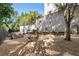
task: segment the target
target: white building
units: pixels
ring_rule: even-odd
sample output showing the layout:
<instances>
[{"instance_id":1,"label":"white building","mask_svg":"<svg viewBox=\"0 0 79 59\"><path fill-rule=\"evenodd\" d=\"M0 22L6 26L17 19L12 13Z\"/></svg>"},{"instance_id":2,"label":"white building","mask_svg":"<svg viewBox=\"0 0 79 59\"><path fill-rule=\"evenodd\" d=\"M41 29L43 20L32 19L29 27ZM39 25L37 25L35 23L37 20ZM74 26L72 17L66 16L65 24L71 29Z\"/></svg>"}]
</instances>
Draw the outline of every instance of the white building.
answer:
<instances>
[{"instance_id":1,"label":"white building","mask_svg":"<svg viewBox=\"0 0 79 59\"><path fill-rule=\"evenodd\" d=\"M45 3L45 8L44 9L45 13L44 11L45 15L44 16L38 19L34 25L30 25L29 28L29 30L33 31L34 30L38 30L38 32L65 32L65 27L66 29L65 24L64 17L62 12L58 12L55 6L53 5L55 4L49 3ZM79 16L75 16L77 17L74 17L71 23L71 28L76 28L73 26L77 24L79 27ZM74 21L74 19L75 19L75 20ZM73 29L72 30L73 32Z\"/></svg>"},{"instance_id":2,"label":"white building","mask_svg":"<svg viewBox=\"0 0 79 59\"><path fill-rule=\"evenodd\" d=\"M52 31L57 32L64 32L65 30L65 24L63 14L60 12L56 12L49 15L46 15L38 20L36 21L36 25L38 29L39 32L54 32Z\"/></svg>"},{"instance_id":3,"label":"white building","mask_svg":"<svg viewBox=\"0 0 79 59\"><path fill-rule=\"evenodd\" d=\"M63 14L64 13L60 12L57 11L55 6L53 5L55 4L49 3L45 3L45 16L40 18L40 19L37 20L35 24L38 29L39 32L54 32L52 31L57 32L64 32L66 27L65 28L65 23ZM77 16L72 19L76 19L72 21L71 24L71 28L75 28L74 27L75 24L79 25L79 16Z\"/></svg>"},{"instance_id":4,"label":"white building","mask_svg":"<svg viewBox=\"0 0 79 59\"><path fill-rule=\"evenodd\" d=\"M29 26L20 26L20 32L21 34L26 33L27 33Z\"/></svg>"},{"instance_id":5,"label":"white building","mask_svg":"<svg viewBox=\"0 0 79 59\"><path fill-rule=\"evenodd\" d=\"M29 32L33 32L33 30L37 30L36 26L35 25L34 23L33 25L32 25L20 26L20 32L21 34Z\"/></svg>"},{"instance_id":6,"label":"white building","mask_svg":"<svg viewBox=\"0 0 79 59\"><path fill-rule=\"evenodd\" d=\"M54 4L52 3L45 3L44 6L45 6L44 9L44 15L50 14L49 13L51 10L51 13L53 13L57 11L57 10Z\"/></svg>"}]
</instances>

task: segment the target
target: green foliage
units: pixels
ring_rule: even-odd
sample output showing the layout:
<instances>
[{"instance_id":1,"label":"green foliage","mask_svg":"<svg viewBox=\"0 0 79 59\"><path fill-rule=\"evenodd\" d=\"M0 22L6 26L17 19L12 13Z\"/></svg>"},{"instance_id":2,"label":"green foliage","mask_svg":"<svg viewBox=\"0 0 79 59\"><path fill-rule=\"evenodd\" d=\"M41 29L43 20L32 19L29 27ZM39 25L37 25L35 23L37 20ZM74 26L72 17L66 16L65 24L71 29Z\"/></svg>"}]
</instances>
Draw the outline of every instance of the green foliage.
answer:
<instances>
[{"instance_id":1,"label":"green foliage","mask_svg":"<svg viewBox=\"0 0 79 59\"><path fill-rule=\"evenodd\" d=\"M18 30L20 25L23 25L34 24L36 20L37 20L39 16L42 16L36 11L31 11L28 13L22 13L21 16L18 16L17 12L15 12L13 8L11 3L0 3L0 28L4 28L8 30L9 29L15 29L16 30L17 29Z\"/></svg>"},{"instance_id":2,"label":"green foliage","mask_svg":"<svg viewBox=\"0 0 79 59\"><path fill-rule=\"evenodd\" d=\"M11 18L6 20L5 24L8 28L9 29L17 29L15 30L19 29L19 21L17 13L16 12L14 16L11 16Z\"/></svg>"},{"instance_id":3,"label":"green foliage","mask_svg":"<svg viewBox=\"0 0 79 59\"><path fill-rule=\"evenodd\" d=\"M11 15L14 15L14 9L12 8L12 4L8 3L0 3L0 29L4 23L5 22L10 18L11 18Z\"/></svg>"},{"instance_id":4,"label":"green foliage","mask_svg":"<svg viewBox=\"0 0 79 59\"><path fill-rule=\"evenodd\" d=\"M20 20L20 25L23 25L34 24L36 20L37 20L39 16L42 16L36 11L30 11L29 13L25 13L25 15L23 12L19 18Z\"/></svg>"}]
</instances>

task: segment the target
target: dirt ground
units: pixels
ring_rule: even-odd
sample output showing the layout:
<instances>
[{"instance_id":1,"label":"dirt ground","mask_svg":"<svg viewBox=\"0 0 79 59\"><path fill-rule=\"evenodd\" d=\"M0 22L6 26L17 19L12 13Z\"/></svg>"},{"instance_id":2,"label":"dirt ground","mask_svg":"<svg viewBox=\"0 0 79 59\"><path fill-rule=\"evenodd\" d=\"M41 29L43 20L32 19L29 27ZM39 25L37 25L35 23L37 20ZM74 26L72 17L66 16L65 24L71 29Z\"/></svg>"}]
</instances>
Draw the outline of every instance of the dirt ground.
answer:
<instances>
[{"instance_id":1,"label":"dirt ground","mask_svg":"<svg viewBox=\"0 0 79 59\"><path fill-rule=\"evenodd\" d=\"M48 35L39 35L38 39L35 40L34 38L32 39L31 37L32 41L31 41L27 43L26 44L27 40L27 36L24 38L20 38L11 40L10 41L8 37L0 46L0 55L3 56L20 56L18 55L25 56L40 56L38 55L43 56L79 56L79 35L73 35L75 34L71 35L72 41L67 41L63 40L64 38L64 36L63 35L59 36L58 34L58 36L50 34L46 34Z\"/></svg>"}]
</instances>

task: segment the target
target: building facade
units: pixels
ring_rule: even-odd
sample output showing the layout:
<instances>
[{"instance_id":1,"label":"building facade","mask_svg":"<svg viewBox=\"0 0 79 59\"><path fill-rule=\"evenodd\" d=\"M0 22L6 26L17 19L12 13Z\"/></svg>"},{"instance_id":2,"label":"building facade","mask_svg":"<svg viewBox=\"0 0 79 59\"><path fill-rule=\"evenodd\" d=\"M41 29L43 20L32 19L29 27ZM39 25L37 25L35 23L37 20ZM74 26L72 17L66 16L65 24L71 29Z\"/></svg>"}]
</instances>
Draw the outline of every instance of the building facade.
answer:
<instances>
[{"instance_id":1,"label":"building facade","mask_svg":"<svg viewBox=\"0 0 79 59\"><path fill-rule=\"evenodd\" d=\"M33 26L31 24L28 28L30 29L28 30L34 31L32 30L37 30L39 32L65 32L66 27L65 24L64 17L62 12L58 12L55 6L53 5L55 4L49 3L45 3L45 7L44 11L46 11L44 13L46 14L37 20L36 21L35 25L34 23ZM72 21L71 24L70 28L71 26L71 32L73 32L77 30L77 27L79 27L79 16L75 16Z\"/></svg>"},{"instance_id":2,"label":"building facade","mask_svg":"<svg viewBox=\"0 0 79 59\"><path fill-rule=\"evenodd\" d=\"M64 17L62 12L59 12L57 11L55 6L53 5L55 4L49 3L45 3L45 16L44 16L37 20L35 24L38 29L38 32L65 32L66 27L65 24ZM71 23L71 27L70 25L71 29L72 33L74 31L76 31L76 26L75 26L76 24L79 28L79 16L75 16L72 21Z\"/></svg>"},{"instance_id":3,"label":"building facade","mask_svg":"<svg viewBox=\"0 0 79 59\"><path fill-rule=\"evenodd\" d=\"M38 20L36 21L36 25L38 29L39 32L64 32L65 30L65 24L64 20L63 13L59 12L54 12L56 13L51 13L50 15L46 15Z\"/></svg>"},{"instance_id":4,"label":"building facade","mask_svg":"<svg viewBox=\"0 0 79 59\"><path fill-rule=\"evenodd\" d=\"M57 9L53 3L45 3L44 6L45 6L44 9L44 15L48 15L51 10L51 13L53 13L57 11Z\"/></svg>"}]
</instances>

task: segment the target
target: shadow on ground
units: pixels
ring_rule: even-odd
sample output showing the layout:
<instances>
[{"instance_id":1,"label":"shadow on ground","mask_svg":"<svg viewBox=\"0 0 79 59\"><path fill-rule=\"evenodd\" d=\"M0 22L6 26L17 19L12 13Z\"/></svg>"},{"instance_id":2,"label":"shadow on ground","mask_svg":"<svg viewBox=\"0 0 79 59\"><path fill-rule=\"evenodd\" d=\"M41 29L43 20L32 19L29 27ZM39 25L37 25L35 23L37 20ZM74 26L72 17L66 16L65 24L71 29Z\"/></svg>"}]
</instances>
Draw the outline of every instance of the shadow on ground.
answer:
<instances>
[{"instance_id":1,"label":"shadow on ground","mask_svg":"<svg viewBox=\"0 0 79 59\"><path fill-rule=\"evenodd\" d=\"M55 52L60 52L58 54L54 54L54 56L60 56L64 55L65 56L69 56L74 55L75 56L79 56L79 38L72 38L72 41L67 41L63 40L63 38L58 37L60 38L55 38L54 40L54 44L55 45L51 46L52 50L57 51Z\"/></svg>"},{"instance_id":2,"label":"shadow on ground","mask_svg":"<svg viewBox=\"0 0 79 59\"><path fill-rule=\"evenodd\" d=\"M11 57L12 55L25 56L79 56L79 38L72 38L72 41L66 41L62 39L64 39L63 36L47 35L40 35L38 39L37 37L36 39L32 41L27 43L27 42L18 48L16 47L18 49L12 49L15 51L13 52L14 51L10 52Z\"/></svg>"}]
</instances>

